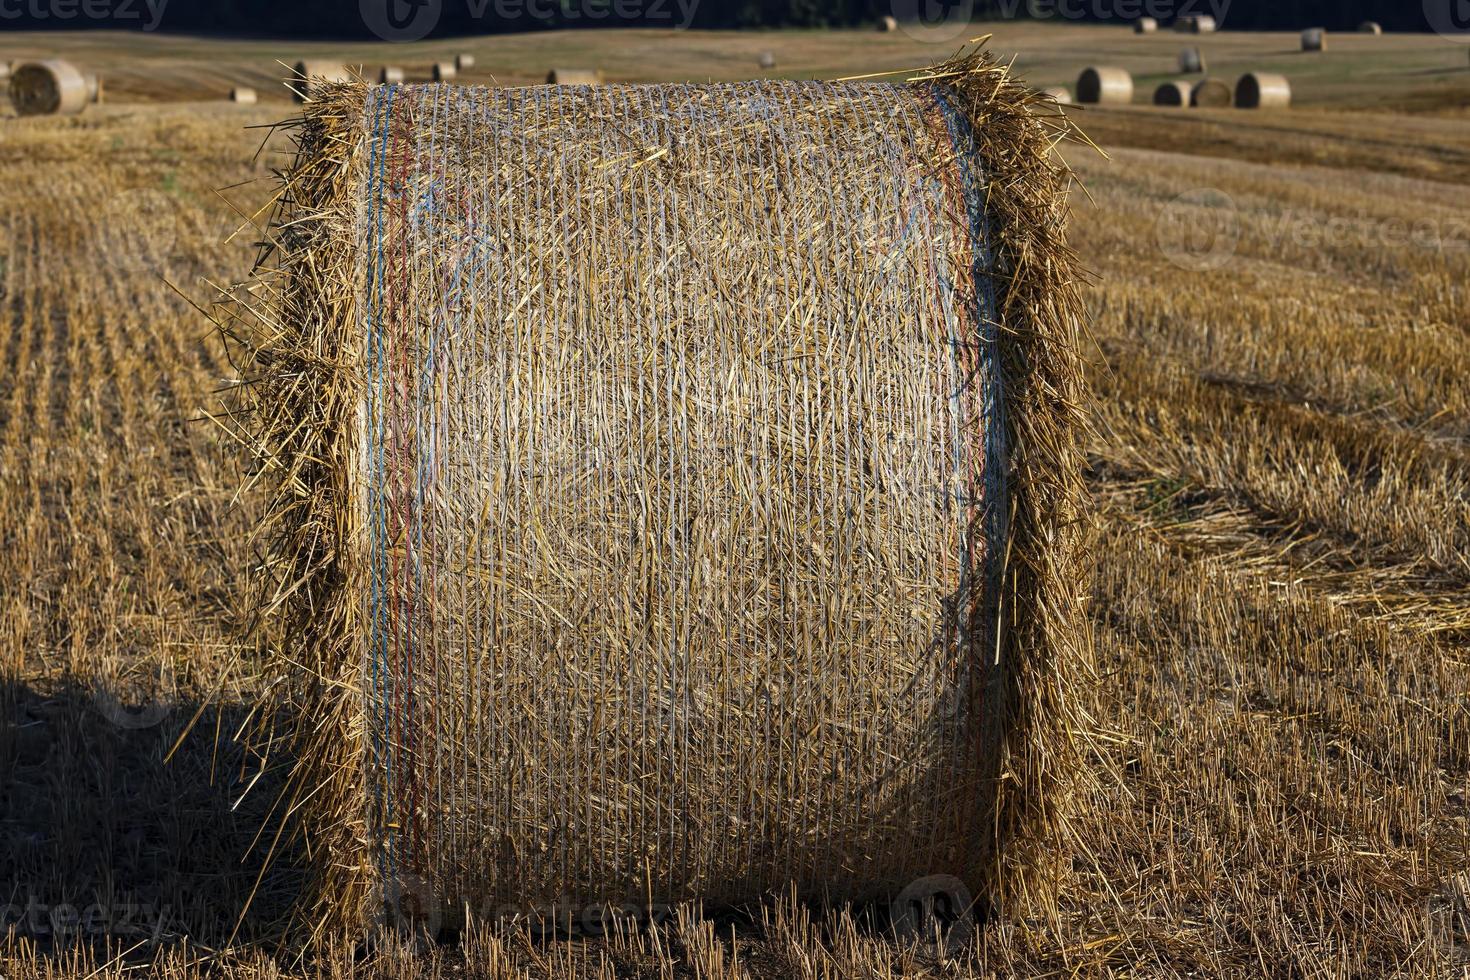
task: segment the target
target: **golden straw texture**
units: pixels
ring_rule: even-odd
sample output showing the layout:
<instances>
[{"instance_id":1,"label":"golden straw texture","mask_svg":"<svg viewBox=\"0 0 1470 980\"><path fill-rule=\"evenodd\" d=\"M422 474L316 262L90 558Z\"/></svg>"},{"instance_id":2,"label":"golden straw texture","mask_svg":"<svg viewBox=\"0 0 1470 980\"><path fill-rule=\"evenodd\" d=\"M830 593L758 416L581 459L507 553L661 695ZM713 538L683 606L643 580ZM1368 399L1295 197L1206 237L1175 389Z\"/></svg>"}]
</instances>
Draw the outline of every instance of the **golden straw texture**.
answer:
<instances>
[{"instance_id":1,"label":"golden straw texture","mask_svg":"<svg viewBox=\"0 0 1470 980\"><path fill-rule=\"evenodd\" d=\"M405 890L429 914L699 898L719 906L791 889L810 898L888 898L919 875L949 873L1001 906L1047 898L1083 730L1070 694L1091 663L1077 626L1079 283L1061 235L1068 175L1052 158L1056 113L987 59L974 55L928 71L912 83L760 83L587 88L331 87L308 111L273 231L278 260L256 293L277 299L238 314L256 365L254 439L277 489L267 611L283 614L292 643L280 656L298 723L291 805L320 869L317 926L353 925Z\"/></svg>"}]
</instances>

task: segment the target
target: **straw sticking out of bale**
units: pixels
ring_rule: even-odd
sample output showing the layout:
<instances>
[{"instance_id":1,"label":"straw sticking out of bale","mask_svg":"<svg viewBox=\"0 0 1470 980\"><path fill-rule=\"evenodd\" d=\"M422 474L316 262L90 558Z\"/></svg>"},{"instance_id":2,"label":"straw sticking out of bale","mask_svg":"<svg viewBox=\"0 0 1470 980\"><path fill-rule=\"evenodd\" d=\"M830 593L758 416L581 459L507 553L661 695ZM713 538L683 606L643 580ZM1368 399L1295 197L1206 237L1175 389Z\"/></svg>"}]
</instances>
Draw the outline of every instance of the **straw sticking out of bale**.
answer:
<instances>
[{"instance_id":1,"label":"straw sticking out of bale","mask_svg":"<svg viewBox=\"0 0 1470 980\"><path fill-rule=\"evenodd\" d=\"M326 60L305 59L297 61L293 67L293 75L290 84L295 100L299 102L315 98L322 84L339 83L353 79L345 64Z\"/></svg>"},{"instance_id":2,"label":"straw sticking out of bale","mask_svg":"<svg viewBox=\"0 0 1470 980\"><path fill-rule=\"evenodd\" d=\"M566 85L584 85L591 86L602 85L604 78L601 70L570 68L554 68L548 74L546 80L547 84Z\"/></svg>"},{"instance_id":3,"label":"straw sticking out of bale","mask_svg":"<svg viewBox=\"0 0 1470 980\"><path fill-rule=\"evenodd\" d=\"M879 18L877 22L877 29L881 32L892 32L898 30L898 23L895 17L890 15L886 15Z\"/></svg>"},{"instance_id":4,"label":"straw sticking out of bale","mask_svg":"<svg viewBox=\"0 0 1470 980\"><path fill-rule=\"evenodd\" d=\"M1203 73L1206 69L1206 61L1200 49L1196 47L1191 47L1181 50L1178 59L1179 72L1187 74Z\"/></svg>"},{"instance_id":5,"label":"straw sticking out of bale","mask_svg":"<svg viewBox=\"0 0 1470 980\"><path fill-rule=\"evenodd\" d=\"M1158 21L1154 17L1141 17L1134 21L1133 29L1135 34L1148 34L1155 33L1158 29Z\"/></svg>"},{"instance_id":6,"label":"straw sticking out of bale","mask_svg":"<svg viewBox=\"0 0 1470 980\"><path fill-rule=\"evenodd\" d=\"M243 104L255 104L257 101L257 94L255 90L249 87L238 86L231 89L229 95L229 100L236 103Z\"/></svg>"},{"instance_id":7,"label":"straw sticking out of bale","mask_svg":"<svg viewBox=\"0 0 1470 980\"><path fill-rule=\"evenodd\" d=\"M1190 103L1191 86L1188 82L1175 80L1162 83L1155 90L1153 97L1153 104L1157 106L1182 107L1187 107Z\"/></svg>"},{"instance_id":8,"label":"straw sticking out of bale","mask_svg":"<svg viewBox=\"0 0 1470 980\"><path fill-rule=\"evenodd\" d=\"M1363 21L1356 30L1360 33L1375 35L1383 35L1383 28L1379 23L1372 21Z\"/></svg>"},{"instance_id":9,"label":"straw sticking out of bale","mask_svg":"<svg viewBox=\"0 0 1470 980\"><path fill-rule=\"evenodd\" d=\"M1106 66L1089 66L1082 71L1076 83L1077 100L1081 103L1094 104L1126 104L1132 101L1134 87L1131 75L1125 69Z\"/></svg>"},{"instance_id":10,"label":"straw sticking out of bale","mask_svg":"<svg viewBox=\"0 0 1470 980\"><path fill-rule=\"evenodd\" d=\"M446 61L441 61L433 64L432 69L432 77L434 81L439 82L449 81L456 77L457 73L456 67L452 62Z\"/></svg>"},{"instance_id":11,"label":"straw sticking out of bale","mask_svg":"<svg viewBox=\"0 0 1470 980\"><path fill-rule=\"evenodd\" d=\"M383 66L379 73L379 82L383 84L403 84L405 77L404 70L400 67L390 66Z\"/></svg>"},{"instance_id":12,"label":"straw sticking out of bale","mask_svg":"<svg viewBox=\"0 0 1470 980\"><path fill-rule=\"evenodd\" d=\"M454 62L455 68L460 71L465 71L474 67L475 59L473 55L466 53L460 53L455 55Z\"/></svg>"},{"instance_id":13,"label":"straw sticking out of bale","mask_svg":"<svg viewBox=\"0 0 1470 980\"><path fill-rule=\"evenodd\" d=\"M1315 27L1304 30L1301 35L1301 50L1308 52L1316 52L1325 51L1327 47L1326 32L1323 28Z\"/></svg>"},{"instance_id":14,"label":"straw sticking out of bale","mask_svg":"<svg viewBox=\"0 0 1470 980\"><path fill-rule=\"evenodd\" d=\"M1234 94L1230 84L1218 79L1204 79L1194 85L1190 92L1190 105L1195 107L1208 108L1228 108L1232 106Z\"/></svg>"},{"instance_id":15,"label":"straw sticking out of bale","mask_svg":"<svg viewBox=\"0 0 1470 980\"><path fill-rule=\"evenodd\" d=\"M1082 503L1078 269L1062 238L1069 178L1031 109L1037 97L987 57L941 64L921 83L753 83L555 89L346 86L310 107L272 226L278 266L254 294L279 296L255 333L248 372L276 534L266 569L290 643L273 666L297 730L287 796L315 870L316 922L350 929L408 890L433 912L699 898L716 908L772 894L882 899L940 867L1007 912L1045 906L1069 854L1064 814L1082 770L1080 691L1090 675L1078 556ZM535 172L547 194L500 195Z\"/></svg>"},{"instance_id":16,"label":"straw sticking out of bale","mask_svg":"<svg viewBox=\"0 0 1470 980\"><path fill-rule=\"evenodd\" d=\"M770 70L776 68L776 59L774 53L770 51L764 51L760 53L758 61L760 67L765 70Z\"/></svg>"},{"instance_id":17,"label":"straw sticking out of bale","mask_svg":"<svg viewBox=\"0 0 1470 980\"><path fill-rule=\"evenodd\" d=\"M81 112L91 100L92 87L85 75L70 63L59 59L17 63L13 67L9 84L10 98L17 113L23 116L30 115L73 114Z\"/></svg>"},{"instance_id":18,"label":"straw sticking out of bale","mask_svg":"<svg viewBox=\"0 0 1470 980\"><path fill-rule=\"evenodd\" d=\"M1288 80L1282 75L1270 73L1249 73L1240 77L1235 90L1235 105L1239 108L1253 109L1262 108L1287 108L1291 102L1291 89Z\"/></svg>"}]
</instances>

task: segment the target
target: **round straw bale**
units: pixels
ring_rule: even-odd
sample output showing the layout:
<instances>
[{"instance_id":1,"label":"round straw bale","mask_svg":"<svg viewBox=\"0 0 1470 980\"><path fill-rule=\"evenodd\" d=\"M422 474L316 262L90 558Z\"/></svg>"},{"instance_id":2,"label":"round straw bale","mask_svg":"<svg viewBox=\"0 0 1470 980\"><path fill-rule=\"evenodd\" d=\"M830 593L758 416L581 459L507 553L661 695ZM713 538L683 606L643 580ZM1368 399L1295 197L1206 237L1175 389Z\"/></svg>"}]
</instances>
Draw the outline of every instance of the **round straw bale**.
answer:
<instances>
[{"instance_id":1,"label":"round straw bale","mask_svg":"<svg viewBox=\"0 0 1470 980\"><path fill-rule=\"evenodd\" d=\"M1287 108L1291 102L1291 89L1288 79L1280 74L1254 72L1243 75L1237 83L1235 91L1235 107L1248 109L1265 108Z\"/></svg>"},{"instance_id":2,"label":"round straw bale","mask_svg":"<svg viewBox=\"0 0 1470 980\"><path fill-rule=\"evenodd\" d=\"M236 103L243 104L255 104L257 101L257 93L253 88L241 86L238 86L231 89L229 95L229 100Z\"/></svg>"},{"instance_id":3,"label":"round straw bale","mask_svg":"<svg viewBox=\"0 0 1470 980\"><path fill-rule=\"evenodd\" d=\"M1135 34L1149 34L1158 31L1158 20L1152 17L1144 16L1134 21L1133 29Z\"/></svg>"},{"instance_id":4,"label":"round straw bale","mask_svg":"<svg viewBox=\"0 0 1470 980\"><path fill-rule=\"evenodd\" d=\"M439 82L447 81L456 77L457 71L453 62L445 61L434 62L432 69L432 77L434 81Z\"/></svg>"},{"instance_id":5,"label":"round straw bale","mask_svg":"<svg viewBox=\"0 0 1470 980\"><path fill-rule=\"evenodd\" d=\"M1383 35L1383 28L1379 23L1372 21L1365 21L1358 25L1357 32L1375 35Z\"/></svg>"},{"instance_id":6,"label":"round straw bale","mask_svg":"<svg viewBox=\"0 0 1470 980\"><path fill-rule=\"evenodd\" d=\"M383 84L403 84L405 77L404 70L400 67L392 66L383 66L379 73L379 82Z\"/></svg>"},{"instance_id":7,"label":"round straw bale","mask_svg":"<svg viewBox=\"0 0 1470 980\"><path fill-rule=\"evenodd\" d=\"M1327 47L1326 32L1323 28L1315 27L1304 30L1301 35L1301 49L1306 52L1316 52L1325 51Z\"/></svg>"},{"instance_id":8,"label":"round straw bale","mask_svg":"<svg viewBox=\"0 0 1470 980\"><path fill-rule=\"evenodd\" d=\"M1188 47L1181 50L1178 59L1179 72L1187 74L1203 73L1206 69L1206 62L1204 56L1198 47Z\"/></svg>"},{"instance_id":9,"label":"round straw bale","mask_svg":"<svg viewBox=\"0 0 1470 980\"><path fill-rule=\"evenodd\" d=\"M1157 106L1186 107L1190 105L1191 85L1185 81L1174 80L1162 83L1155 90L1153 97L1153 104Z\"/></svg>"},{"instance_id":10,"label":"round straw bale","mask_svg":"<svg viewBox=\"0 0 1470 980\"><path fill-rule=\"evenodd\" d=\"M1230 108L1233 103L1233 90L1227 82L1217 79L1206 78L1192 86L1189 103L1193 107L1214 108Z\"/></svg>"},{"instance_id":11,"label":"round straw bale","mask_svg":"<svg viewBox=\"0 0 1470 980\"><path fill-rule=\"evenodd\" d=\"M94 104L102 104L104 97L104 85L101 76L95 73L86 73L84 77L86 81L88 102Z\"/></svg>"},{"instance_id":12,"label":"round straw bale","mask_svg":"<svg viewBox=\"0 0 1470 980\"><path fill-rule=\"evenodd\" d=\"M776 59L774 53L770 51L764 51L760 53L758 61L760 67L765 70L770 70L776 68Z\"/></svg>"},{"instance_id":13,"label":"round straw bale","mask_svg":"<svg viewBox=\"0 0 1470 980\"><path fill-rule=\"evenodd\" d=\"M548 74L546 80L547 84L568 85L602 85L604 78L601 70L573 68L554 68Z\"/></svg>"},{"instance_id":14,"label":"round straw bale","mask_svg":"<svg viewBox=\"0 0 1470 980\"><path fill-rule=\"evenodd\" d=\"M285 805L311 840L313 922L358 923L407 890L434 923L460 912L697 900L717 909L771 895L885 900L939 868L982 896L1041 894L1069 862L1060 821L1086 742L1077 696L1089 673L1080 606L1082 375L1077 336L1085 313L1064 231L1067 179L1027 92L990 58L972 56L932 68L946 87L867 82L476 89L474 98L444 101L428 87L344 86L308 108L274 228L273 314L237 321L258 324L248 397L254 399L275 543L262 573L280 577L281 649L269 716L297 725ZM552 164L547 194L501 194Z\"/></svg>"},{"instance_id":15,"label":"round straw bale","mask_svg":"<svg viewBox=\"0 0 1470 980\"><path fill-rule=\"evenodd\" d=\"M879 18L877 22L877 29L881 32L895 32L898 28L898 23L895 17L890 15L886 15Z\"/></svg>"},{"instance_id":16,"label":"round straw bale","mask_svg":"<svg viewBox=\"0 0 1470 980\"><path fill-rule=\"evenodd\" d=\"M86 76L70 63L59 59L40 60L13 64L9 85L10 99L17 113L23 115L74 114L81 112L90 101L91 87Z\"/></svg>"},{"instance_id":17,"label":"round straw bale","mask_svg":"<svg viewBox=\"0 0 1470 980\"><path fill-rule=\"evenodd\" d=\"M1217 24L1214 18L1208 15L1188 15L1177 18L1174 23L1174 29L1181 32L1199 34L1216 32Z\"/></svg>"},{"instance_id":18,"label":"round straw bale","mask_svg":"<svg viewBox=\"0 0 1470 980\"><path fill-rule=\"evenodd\" d=\"M296 102L304 101L316 97L317 89L324 83L349 82L352 77L345 64L328 60L304 59L296 62L293 67L293 75L290 83Z\"/></svg>"},{"instance_id":19,"label":"round straw bale","mask_svg":"<svg viewBox=\"0 0 1470 980\"><path fill-rule=\"evenodd\" d=\"M1072 103L1072 97L1069 89L1063 86L1054 86L1041 89L1041 94L1049 98L1062 105L1067 105Z\"/></svg>"},{"instance_id":20,"label":"round straw bale","mask_svg":"<svg viewBox=\"0 0 1470 980\"><path fill-rule=\"evenodd\" d=\"M1089 66L1081 72L1076 84L1077 100L1082 103L1097 104L1126 104L1132 101L1134 87L1131 75L1125 69L1107 66Z\"/></svg>"},{"instance_id":21,"label":"round straw bale","mask_svg":"<svg viewBox=\"0 0 1470 980\"><path fill-rule=\"evenodd\" d=\"M473 55L466 53L460 53L455 55L454 62L455 66L458 71L465 71L474 67L475 59Z\"/></svg>"}]
</instances>

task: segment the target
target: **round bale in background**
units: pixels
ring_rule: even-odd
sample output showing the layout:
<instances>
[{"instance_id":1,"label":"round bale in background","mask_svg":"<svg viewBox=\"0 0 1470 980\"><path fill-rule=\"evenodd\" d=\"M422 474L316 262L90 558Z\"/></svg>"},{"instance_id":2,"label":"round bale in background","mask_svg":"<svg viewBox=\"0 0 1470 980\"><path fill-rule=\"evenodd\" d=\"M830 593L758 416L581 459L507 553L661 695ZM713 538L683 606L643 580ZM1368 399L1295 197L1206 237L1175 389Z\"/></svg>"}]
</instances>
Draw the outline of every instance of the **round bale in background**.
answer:
<instances>
[{"instance_id":1,"label":"round bale in background","mask_svg":"<svg viewBox=\"0 0 1470 980\"><path fill-rule=\"evenodd\" d=\"M571 68L553 68L548 74L546 80L547 84L566 85L599 85L603 83L603 73L599 70Z\"/></svg>"},{"instance_id":2,"label":"round bale in background","mask_svg":"<svg viewBox=\"0 0 1470 980\"><path fill-rule=\"evenodd\" d=\"M881 32L893 32L897 30L898 26L897 19L889 14L878 19L877 24L877 29Z\"/></svg>"},{"instance_id":3,"label":"round bale in background","mask_svg":"<svg viewBox=\"0 0 1470 980\"><path fill-rule=\"evenodd\" d=\"M1281 74L1253 72L1244 75L1239 79L1235 91L1235 105L1239 108L1249 109L1289 107L1291 102L1291 91L1289 81Z\"/></svg>"},{"instance_id":4,"label":"round bale in background","mask_svg":"<svg viewBox=\"0 0 1470 980\"><path fill-rule=\"evenodd\" d=\"M104 88L101 76L95 73L87 73L84 75L87 85L87 94L88 102L94 104L102 104L104 96Z\"/></svg>"},{"instance_id":5,"label":"round bale in background","mask_svg":"<svg viewBox=\"0 0 1470 980\"><path fill-rule=\"evenodd\" d=\"M379 73L379 82L383 84L403 84L405 77L404 70L400 67L392 66L383 66Z\"/></svg>"},{"instance_id":6,"label":"round bale in background","mask_svg":"<svg viewBox=\"0 0 1470 980\"><path fill-rule=\"evenodd\" d=\"M1134 85L1130 73L1122 68L1107 66L1089 66L1080 73L1076 86L1077 100L1082 103L1093 104L1129 104L1132 100Z\"/></svg>"},{"instance_id":7,"label":"round bale in background","mask_svg":"<svg viewBox=\"0 0 1470 980\"><path fill-rule=\"evenodd\" d=\"M473 55L466 53L460 53L455 55L454 62L455 68L459 71L465 71L474 67L475 60Z\"/></svg>"},{"instance_id":8,"label":"round bale in background","mask_svg":"<svg viewBox=\"0 0 1470 980\"><path fill-rule=\"evenodd\" d=\"M256 104L257 100L257 93L253 88L241 86L238 86L231 89L229 95L229 100L239 104Z\"/></svg>"},{"instance_id":9,"label":"round bale in background","mask_svg":"<svg viewBox=\"0 0 1470 980\"><path fill-rule=\"evenodd\" d=\"M1194 74L1203 73L1206 69L1206 62L1204 56L1198 47L1189 47L1181 50L1178 59L1179 72L1186 74Z\"/></svg>"},{"instance_id":10,"label":"round bale in background","mask_svg":"<svg viewBox=\"0 0 1470 980\"><path fill-rule=\"evenodd\" d=\"M1187 107L1190 103L1191 87L1189 83L1184 81L1175 80L1162 83L1155 90L1153 97L1153 104L1157 106L1178 107Z\"/></svg>"},{"instance_id":11,"label":"round bale in background","mask_svg":"<svg viewBox=\"0 0 1470 980\"><path fill-rule=\"evenodd\" d=\"M441 61L433 64L432 69L432 79L437 82L442 82L450 80L456 77L457 73L456 67L452 62L446 61Z\"/></svg>"},{"instance_id":12,"label":"round bale in background","mask_svg":"<svg viewBox=\"0 0 1470 980\"><path fill-rule=\"evenodd\" d=\"M68 62L58 59L15 63L9 81L10 98L17 113L22 116L59 114L66 115L80 113L90 101L90 87L87 76Z\"/></svg>"},{"instance_id":13,"label":"round bale in background","mask_svg":"<svg viewBox=\"0 0 1470 980\"><path fill-rule=\"evenodd\" d=\"M1327 47L1326 33L1325 29L1318 27L1305 29L1301 35L1301 49L1305 52L1316 52L1325 51Z\"/></svg>"},{"instance_id":14,"label":"round bale in background","mask_svg":"<svg viewBox=\"0 0 1470 980\"><path fill-rule=\"evenodd\" d=\"M776 61L774 53L770 51L764 51L760 53L758 61L760 67L764 70L773 70L776 66Z\"/></svg>"},{"instance_id":15,"label":"round bale in background","mask_svg":"<svg viewBox=\"0 0 1470 980\"><path fill-rule=\"evenodd\" d=\"M1041 89L1040 94L1051 99L1060 105L1068 105L1072 104L1072 97L1070 92L1065 86L1052 86Z\"/></svg>"},{"instance_id":16,"label":"round bale in background","mask_svg":"<svg viewBox=\"0 0 1470 980\"><path fill-rule=\"evenodd\" d=\"M1373 35L1383 35L1383 29L1379 23L1372 21L1364 21L1357 28L1358 32Z\"/></svg>"},{"instance_id":17,"label":"round bale in background","mask_svg":"<svg viewBox=\"0 0 1470 980\"><path fill-rule=\"evenodd\" d=\"M313 91L315 87L324 83L344 82L351 80L351 75L345 64L328 60L312 59L302 59L294 63L291 84L295 101L303 102L313 97Z\"/></svg>"},{"instance_id":18,"label":"round bale in background","mask_svg":"<svg viewBox=\"0 0 1470 980\"><path fill-rule=\"evenodd\" d=\"M1154 17L1141 17L1134 21L1133 31L1137 34L1150 34L1158 31L1158 22Z\"/></svg>"},{"instance_id":19,"label":"round bale in background","mask_svg":"<svg viewBox=\"0 0 1470 980\"><path fill-rule=\"evenodd\" d=\"M1190 92L1190 105L1195 107L1210 108L1230 108L1233 103L1233 92L1231 86L1222 80L1208 78L1200 81L1194 85Z\"/></svg>"},{"instance_id":20,"label":"round bale in background","mask_svg":"<svg viewBox=\"0 0 1470 980\"><path fill-rule=\"evenodd\" d=\"M1213 16L1203 15L1188 15L1177 18L1174 23L1174 29L1179 32L1196 34L1213 33L1217 30L1217 24Z\"/></svg>"}]
</instances>

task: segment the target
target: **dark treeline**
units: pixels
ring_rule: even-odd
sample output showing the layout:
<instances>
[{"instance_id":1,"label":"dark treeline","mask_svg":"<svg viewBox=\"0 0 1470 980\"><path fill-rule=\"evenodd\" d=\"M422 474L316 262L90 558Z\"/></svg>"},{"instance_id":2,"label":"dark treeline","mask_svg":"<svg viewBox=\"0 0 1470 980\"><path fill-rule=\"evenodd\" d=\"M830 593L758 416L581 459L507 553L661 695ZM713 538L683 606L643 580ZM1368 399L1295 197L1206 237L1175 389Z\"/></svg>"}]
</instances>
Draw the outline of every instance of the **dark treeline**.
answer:
<instances>
[{"instance_id":1,"label":"dark treeline","mask_svg":"<svg viewBox=\"0 0 1470 980\"><path fill-rule=\"evenodd\" d=\"M1211 13L1229 30L1278 30L1322 25L1330 30L1352 29L1363 20L1376 20L1389 30L1421 31L1430 29L1421 2L1402 0L0 0L0 31L16 28L50 29L155 27L159 30L280 36L360 38L385 35L370 24L386 25L401 36L439 36L566 28L633 26L716 29L861 26L889 14L903 20L969 17L978 21L1013 18L1126 21L1142 14L1152 14L1166 24L1179 14ZM1434 0L1449 5L1465 0Z\"/></svg>"}]
</instances>

